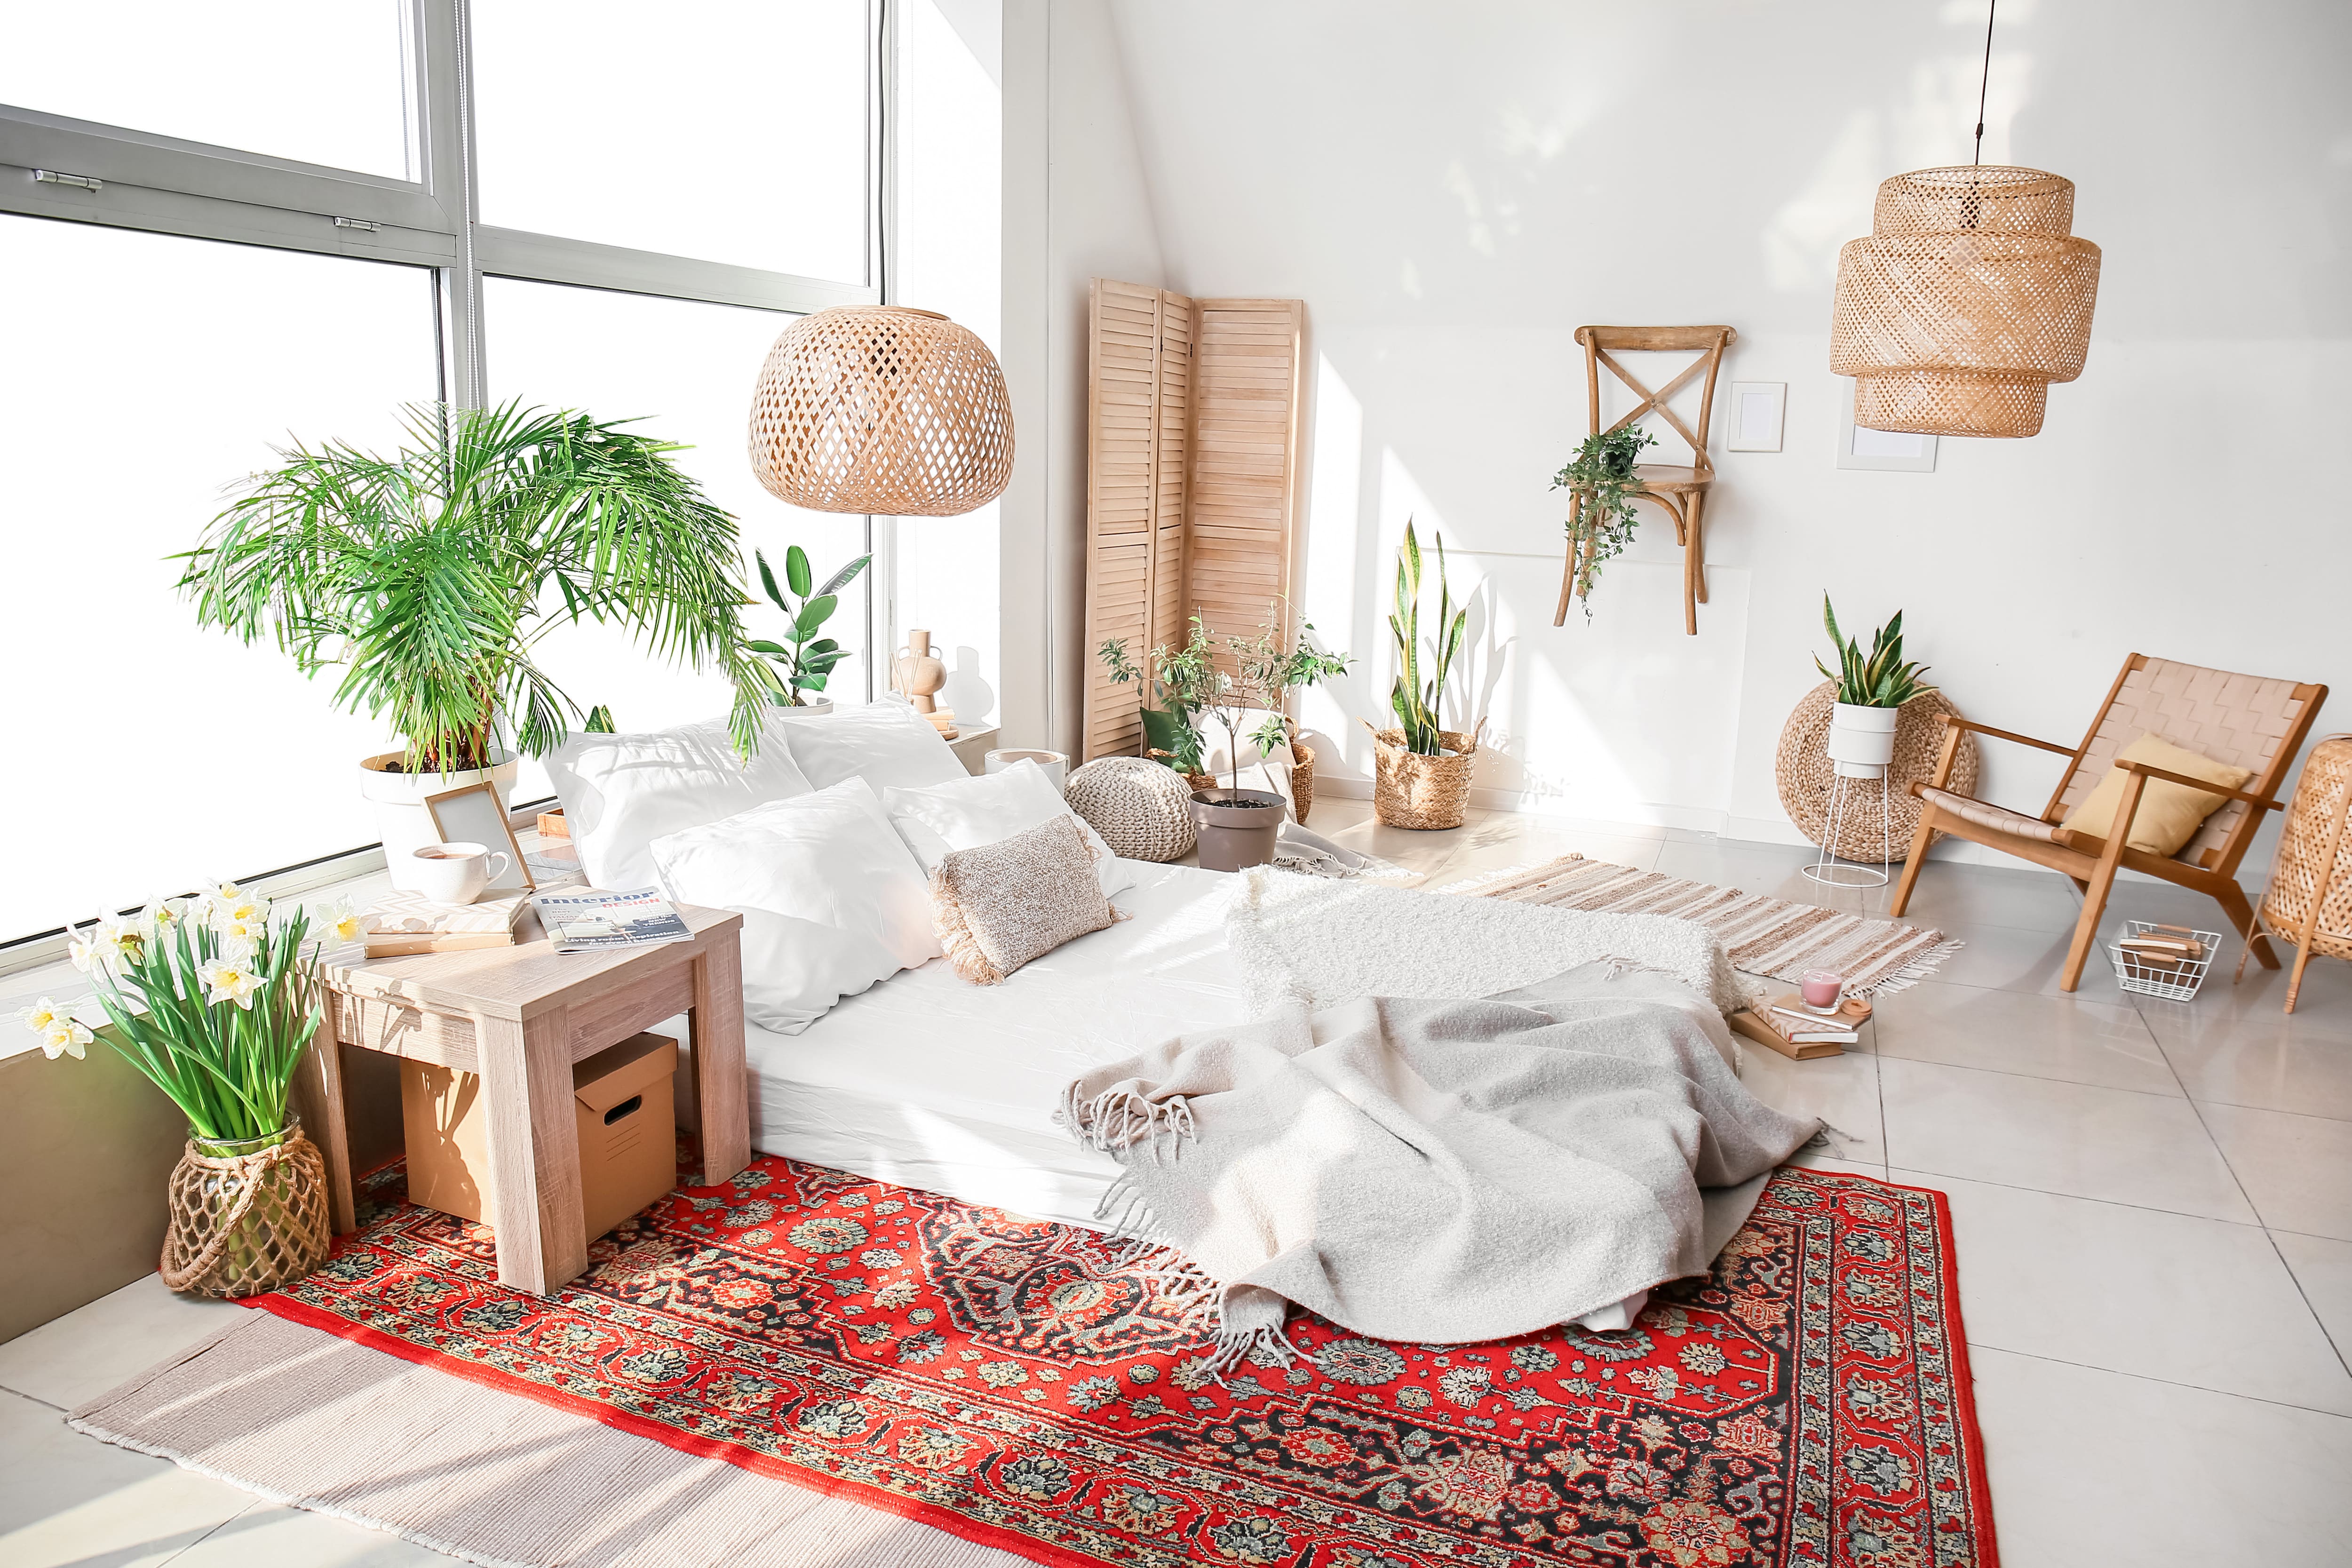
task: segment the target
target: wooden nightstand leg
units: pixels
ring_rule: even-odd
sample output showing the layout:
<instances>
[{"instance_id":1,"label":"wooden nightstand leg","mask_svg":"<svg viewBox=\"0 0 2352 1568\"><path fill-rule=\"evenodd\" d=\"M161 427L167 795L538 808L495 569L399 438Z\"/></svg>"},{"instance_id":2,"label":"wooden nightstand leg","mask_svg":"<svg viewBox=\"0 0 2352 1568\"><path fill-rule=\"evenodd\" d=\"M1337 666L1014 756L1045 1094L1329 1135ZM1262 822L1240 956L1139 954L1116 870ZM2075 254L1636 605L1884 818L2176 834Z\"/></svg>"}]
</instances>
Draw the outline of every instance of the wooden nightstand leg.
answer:
<instances>
[{"instance_id":1,"label":"wooden nightstand leg","mask_svg":"<svg viewBox=\"0 0 2352 1568\"><path fill-rule=\"evenodd\" d=\"M585 1270L587 1257L572 1072L568 1009L558 1008L522 1022L476 1016L478 1062L487 1111L490 1178L487 1215L495 1231L499 1283L513 1289L550 1295Z\"/></svg>"},{"instance_id":2,"label":"wooden nightstand leg","mask_svg":"<svg viewBox=\"0 0 2352 1568\"><path fill-rule=\"evenodd\" d=\"M693 961L689 1020L700 1110L701 1185L717 1185L741 1171L751 1162L740 948L732 938L713 942Z\"/></svg>"},{"instance_id":3,"label":"wooden nightstand leg","mask_svg":"<svg viewBox=\"0 0 2352 1568\"><path fill-rule=\"evenodd\" d=\"M351 1163L338 1019L339 995L328 990L322 1003L323 1019L298 1068L293 1082L293 1109L321 1155L327 1172L331 1228L335 1234L348 1234L356 1228L354 1177Z\"/></svg>"}]
</instances>

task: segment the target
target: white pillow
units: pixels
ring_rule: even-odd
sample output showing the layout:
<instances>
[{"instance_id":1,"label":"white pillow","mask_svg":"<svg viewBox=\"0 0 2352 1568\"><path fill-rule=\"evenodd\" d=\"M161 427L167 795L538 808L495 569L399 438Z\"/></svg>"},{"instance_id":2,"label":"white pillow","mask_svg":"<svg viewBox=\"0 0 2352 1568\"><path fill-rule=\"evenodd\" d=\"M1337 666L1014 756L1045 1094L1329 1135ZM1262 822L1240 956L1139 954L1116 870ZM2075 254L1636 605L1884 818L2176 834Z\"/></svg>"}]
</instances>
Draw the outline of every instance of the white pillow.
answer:
<instances>
[{"instance_id":1,"label":"white pillow","mask_svg":"<svg viewBox=\"0 0 2352 1568\"><path fill-rule=\"evenodd\" d=\"M887 821L871 787L855 777L824 790L759 805L740 815L658 837L650 847L664 884L677 901L732 910L745 917L740 940L745 1016L761 1026L788 1035L799 1033L838 1002L942 952L932 927L928 879Z\"/></svg>"},{"instance_id":2,"label":"white pillow","mask_svg":"<svg viewBox=\"0 0 2352 1568\"><path fill-rule=\"evenodd\" d=\"M782 736L787 721L772 720L764 726L759 752L746 763L737 757L723 717L658 732L633 734L574 733L545 761L590 886L622 892L656 884L658 876L648 846L656 837L731 816L758 805L807 794L813 789Z\"/></svg>"},{"instance_id":3,"label":"white pillow","mask_svg":"<svg viewBox=\"0 0 2352 1568\"><path fill-rule=\"evenodd\" d=\"M906 704L887 701L835 710L830 714L781 720L772 729L787 736L793 754L813 788L822 790L852 776L863 777L878 793L891 787L920 787L971 776L936 729Z\"/></svg>"},{"instance_id":4,"label":"white pillow","mask_svg":"<svg viewBox=\"0 0 2352 1568\"><path fill-rule=\"evenodd\" d=\"M1134 867L1114 857L1097 831L1070 810L1048 776L1034 761L1025 759L1003 772L918 788L891 788L883 792L884 810L927 874L933 872L950 852L998 843L1061 816L1072 816L1095 859L1098 880L1106 899L1136 884Z\"/></svg>"}]
</instances>

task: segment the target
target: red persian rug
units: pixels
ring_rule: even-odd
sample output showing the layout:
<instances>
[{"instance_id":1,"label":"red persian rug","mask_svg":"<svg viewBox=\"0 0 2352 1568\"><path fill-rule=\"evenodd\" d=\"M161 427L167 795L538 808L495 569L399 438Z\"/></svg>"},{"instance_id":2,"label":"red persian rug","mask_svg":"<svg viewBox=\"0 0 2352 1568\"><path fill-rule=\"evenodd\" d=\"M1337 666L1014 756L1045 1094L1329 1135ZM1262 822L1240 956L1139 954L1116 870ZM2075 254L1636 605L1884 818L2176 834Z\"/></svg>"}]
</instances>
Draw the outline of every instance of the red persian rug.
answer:
<instances>
[{"instance_id":1,"label":"red persian rug","mask_svg":"<svg viewBox=\"0 0 2352 1568\"><path fill-rule=\"evenodd\" d=\"M589 1272L551 1300L500 1289L486 1230L401 1200L396 1170L378 1184L370 1220L310 1279L254 1305L677 1447L857 1500L1050 1564L1280 1564L1286 1568L1548 1568L1559 1563L1632 1568L1996 1568L1993 1534L1956 1296L1950 1231L1941 1195L1848 1174L1783 1169L1709 1277L1661 1289L1632 1331L1562 1331L1470 1347L1370 1342L1313 1317L1294 1317L1289 1338L1319 1366L1246 1365L1219 1382L1203 1374L1205 1344L1104 1237L812 1166L765 1158L721 1188L683 1190L594 1245Z\"/></svg>"}]
</instances>

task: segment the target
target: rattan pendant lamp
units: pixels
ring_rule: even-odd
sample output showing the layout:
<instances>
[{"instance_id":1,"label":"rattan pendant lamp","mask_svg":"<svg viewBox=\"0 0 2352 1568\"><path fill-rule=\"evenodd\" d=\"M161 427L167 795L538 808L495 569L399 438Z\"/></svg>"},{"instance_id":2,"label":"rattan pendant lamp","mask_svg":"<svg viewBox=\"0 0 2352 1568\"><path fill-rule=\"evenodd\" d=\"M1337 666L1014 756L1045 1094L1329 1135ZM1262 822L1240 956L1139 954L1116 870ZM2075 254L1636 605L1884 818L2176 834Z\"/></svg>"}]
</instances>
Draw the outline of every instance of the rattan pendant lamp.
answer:
<instances>
[{"instance_id":1,"label":"rattan pendant lamp","mask_svg":"<svg viewBox=\"0 0 2352 1568\"><path fill-rule=\"evenodd\" d=\"M890 516L948 516L969 512L1003 494L1012 475L1013 432L1005 384L998 361L977 336L937 312L898 306L834 307L800 319L780 333L762 368L750 417L750 454L754 472L769 492L793 505L815 510Z\"/></svg>"},{"instance_id":2,"label":"rattan pendant lamp","mask_svg":"<svg viewBox=\"0 0 2352 1568\"><path fill-rule=\"evenodd\" d=\"M2042 428L2048 383L2074 381L2085 363L2101 256L2097 246L2072 235L2073 182L2041 171L1980 163L1992 30L1992 6L1989 5L1985 68L1976 133L1978 161L1969 166L1924 169L1888 179L1877 190L1872 235L1843 246L1838 268L1831 355L1832 371L1856 378L1855 424L1878 430L1954 436L2025 437Z\"/></svg>"}]
</instances>

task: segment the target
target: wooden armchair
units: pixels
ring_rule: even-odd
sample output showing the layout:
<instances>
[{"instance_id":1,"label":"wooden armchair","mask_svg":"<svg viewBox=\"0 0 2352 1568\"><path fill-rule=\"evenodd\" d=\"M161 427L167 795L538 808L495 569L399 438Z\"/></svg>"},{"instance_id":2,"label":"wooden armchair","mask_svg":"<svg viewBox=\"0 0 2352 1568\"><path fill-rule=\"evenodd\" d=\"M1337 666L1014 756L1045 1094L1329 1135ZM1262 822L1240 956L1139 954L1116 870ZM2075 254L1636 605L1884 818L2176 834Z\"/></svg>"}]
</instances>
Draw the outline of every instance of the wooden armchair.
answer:
<instances>
[{"instance_id":1,"label":"wooden armchair","mask_svg":"<svg viewBox=\"0 0 2352 1568\"><path fill-rule=\"evenodd\" d=\"M2129 657L2080 746L2071 748L1945 715L1946 734L1938 764L1929 781L1909 784L1924 807L1889 912L1903 915L1934 833L1949 833L2066 874L2085 898L2061 980L2063 991L2075 990L2093 945L2116 872L2126 868L2212 896L2265 968L2280 967L2234 875L2265 812L2281 807L2279 790L2326 696L2326 687L2240 675L2136 655ZM2070 768L2039 818L1951 793L1946 788L1964 731L2069 756ZM2151 777L2227 797L2178 855L2159 857L2128 847L2128 827ZM2116 763L2115 754L2145 733L2255 773L2244 790L2230 790L2139 763ZM2128 771L2118 816L2127 826L2105 838L2059 826L2113 767Z\"/></svg>"}]
</instances>

